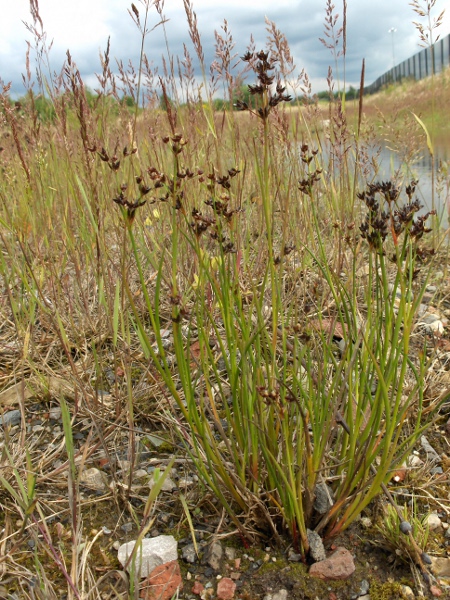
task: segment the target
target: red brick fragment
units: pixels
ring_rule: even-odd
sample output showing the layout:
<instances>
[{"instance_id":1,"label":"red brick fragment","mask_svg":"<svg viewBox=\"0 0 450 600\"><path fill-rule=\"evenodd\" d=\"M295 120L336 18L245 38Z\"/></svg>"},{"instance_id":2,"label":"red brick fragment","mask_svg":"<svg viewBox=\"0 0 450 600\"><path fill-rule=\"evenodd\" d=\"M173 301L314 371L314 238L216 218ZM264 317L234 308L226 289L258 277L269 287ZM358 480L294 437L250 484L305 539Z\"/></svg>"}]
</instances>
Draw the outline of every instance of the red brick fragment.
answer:
<instances>
[{"instance_id":1,"label":"red brick fragment","mask_svg":"<svg viewBox=\"0 0 450 600\"><path fill-rule=\"evenodd\" d=\"M143 586L140 596L143 600L170 600L175 593L183 588L180 569L178 561L174 560L156 567L145 580Z\"/></svg>"}]
</instances>

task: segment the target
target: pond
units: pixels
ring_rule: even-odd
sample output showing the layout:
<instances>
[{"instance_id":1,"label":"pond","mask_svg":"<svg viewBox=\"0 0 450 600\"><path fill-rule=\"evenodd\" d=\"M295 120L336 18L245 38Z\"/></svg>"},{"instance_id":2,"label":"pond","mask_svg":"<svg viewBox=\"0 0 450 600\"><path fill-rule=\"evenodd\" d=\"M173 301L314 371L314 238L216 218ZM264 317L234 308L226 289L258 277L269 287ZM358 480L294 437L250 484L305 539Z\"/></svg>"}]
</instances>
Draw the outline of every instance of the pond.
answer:
<instances>
[{"instance_id":1,"label":"pond","mask_svg":"<svg viewBox=\"0 0 450 600\"><path fill-rule=\"evenodd\" d=\"M450 221L450 138L436 140L434 144L434 158L430 154L426 147L418 154L414 160L407 164L402 159L399 153L394 151L385 143L381 143L378 152L374 151L379 167L376 180L388 180L392 178L397 181L402 181L405 185L413 179L418 180L416 195L424 206L426 211L433 209L432 178L432 166L434 160L435 176L435 185L434 204L439 218L443 227L447 227Z\"/></svg>"}]
</instances>

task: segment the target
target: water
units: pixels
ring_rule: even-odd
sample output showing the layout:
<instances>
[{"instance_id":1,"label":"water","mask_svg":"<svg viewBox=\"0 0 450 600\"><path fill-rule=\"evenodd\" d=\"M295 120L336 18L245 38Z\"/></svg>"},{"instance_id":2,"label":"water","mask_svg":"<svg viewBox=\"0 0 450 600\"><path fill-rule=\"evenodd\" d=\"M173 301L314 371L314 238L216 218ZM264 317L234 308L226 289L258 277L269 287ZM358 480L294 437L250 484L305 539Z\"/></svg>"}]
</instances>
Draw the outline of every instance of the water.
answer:
<instances>
[{"instance_id":1,"label":"water","mask_svg":"<svg viewBox=\"0 0 450 600\"><path fill-rule=\"evenodd\" d=\"M379 170L375 180L387 180L391 179L406 186L413 179L418 180L416 195L424 206L424 212L432 209L433 198L432 191L432 169L433 159L426 147L413 161L407 164L403 161L398 152L394 152L388 145L382 143L380 152L377 159ZM437 140L434 145L435 189L434 205L438 215L444 227L448 226L450 219L450 138ZM375 157L378 152L374 151Z\"/></svg>"}]
</instances>

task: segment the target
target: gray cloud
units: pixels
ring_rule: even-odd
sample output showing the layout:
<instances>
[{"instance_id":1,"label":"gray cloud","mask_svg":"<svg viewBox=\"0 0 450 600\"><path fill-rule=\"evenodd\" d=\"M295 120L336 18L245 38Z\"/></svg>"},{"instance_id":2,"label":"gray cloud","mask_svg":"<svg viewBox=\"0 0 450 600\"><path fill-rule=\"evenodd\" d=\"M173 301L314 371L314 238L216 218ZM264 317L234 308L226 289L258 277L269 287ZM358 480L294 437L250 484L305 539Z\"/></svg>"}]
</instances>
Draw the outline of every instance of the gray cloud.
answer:
<instances>
[{"instance_id":1,"label":"gray cloud","mask_svg":"<svg viewBox=\"0 0 450 600\"><path fill-rule=\"evenodd\" d=\"M214 59L215 44L214 29L220 32L225 18L235 42L235 51L239 56L244 53L252 34L258 49L266 44L267 36L265 17L269 17L287 37L299 72L304 67L314 84L314 92L326 88L326 78L329 64L334 68L334 57L317 39L324 36L323 25L325 14L325 2L314 0L298 0L288 6L274 2L269 5L249 3L227 5L218 0L213 4L202 5L196 10L207 69ZM419 51L418 36L412 23L415 16L407 2L394 2L390 0L348 0L347 30L346 80L348 85L359 85L362 58L366 59L366 84L370 83L393 65L393 40L396 63ZM104 40L101 36L69 49L82 74L91 86L95 81L94 73L100 71L99 50L105 50L108 33L111 38L111 56L126 62L130 59L136 67L139 59L140 35L127 13L128 2L121 0L111 0L107 20L100 25ZM15 93L23 93L20 74L25 71L25 38L31 38L17 17L13 38L6 34L7 43L0 43L0 77L6 82L12 80ZM189 35L186 17L181 0L166 1L165 11L168 21L165 25L171 53L182 58L184 43L194 58L197 76L200 72ZM145 48L148 58L161 69L161 56L166 54L166 45L162 26L148 33ZM52 69L59 71L65 59L64 30L53 33L55 39L51 57ZM153 8L150 15L149 29L154 27L159 17ZM342 4L336 0L336 13L342 11ZM396 28L394 40L388 31L392 26ZM120 3L123 7L112 10L112 6ZM441 32L444 36L448 31L448 27ZM42 8L47 0L41 0ZM113 59L110 66L116 68ZM342 77L342 64L339 71ZM75 26L82 28L82 23Z\"/></svg>"}]
</instances>

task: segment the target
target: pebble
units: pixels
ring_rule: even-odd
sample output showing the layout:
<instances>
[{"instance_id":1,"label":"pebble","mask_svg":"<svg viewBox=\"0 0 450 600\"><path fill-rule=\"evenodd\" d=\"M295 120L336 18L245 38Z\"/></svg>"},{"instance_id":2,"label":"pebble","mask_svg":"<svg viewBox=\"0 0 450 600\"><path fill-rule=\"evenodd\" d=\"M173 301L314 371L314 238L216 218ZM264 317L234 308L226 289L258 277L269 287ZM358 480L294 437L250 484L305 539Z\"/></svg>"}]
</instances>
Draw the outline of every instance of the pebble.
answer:
<instances>
[{"instance_id":1,"label":"pebble","mask_svg":"<svg viewBox=\"0 0 450 600\"><path fill-rule=\"evenodd\" d=\"M420 457L414 454L413 454L408 457L408 458L406 462L408 467L414 468L418 468L424 464Z\"/></svg>"},{"instance_id":2,"label":"pebble","mask_svg":"<svg viewBox=\"0 0 450 600\"><path fill-rule=\"evenodd\" d=\"M430 470L430 474L433 475L443 474L443 472L444 472L442 467L438 466L439 467L435 467Z\"/></svg>"},{"instance_id":3,"label":"pebble","mask_svg":"<svg viewBox=\"0 0 450 600\"><path fill-rule=\"evenodd\" d=\"M330 509L333 505L333 492L329 486L325 483L319 483L315 489L314 509L320 514L326 514Z\"/></svg>"},{"instance_id":4,"label":"pebble","mask_svg":"<svg viewBox=\"0 0 450 600\"><path fill-rule=\"evenodd\" d=\"M430 557L432 565L432 571L435 576L439 578L443 577L450 578L450 559L441 557Z\"/></svg>"},{"instance_id":5,"label":"pebble","mask_svg":"<svg viewBox=\"0 0 450 600\"><path fill-rule=\"evenodd\" d=\"M180 595L177 593L183 589L183 583L180 569L178 561L176 559L165 562L156 566L149 574L146 581L142 585L142 590L139 597L145 600L170 600Z\"/></svg>"},{"instance_id":6,"label":"pebble","mask_svg":"<svg viewBox=\"0 0 450 600\"><path fill-rule=\"evenodd\" d=\"M420 322L427 325L430 325L435 322L439 320L440 320L438 315L431 313L426 313L422 318Z\"/></svg>"},{"instance_id":7,"label":"pebble","mask_svg":"<svg viewBox=\"0 0 450 600\"><path fill-rule=\"evenodd\" d=\"M62 414L61 407L57 406L55 407L50 408L49 413L49 418L53 420L58 421L61 419Z\"/></svg>"},{"instance_id":8,"label":"pebble","mask_svg":"<svg viewBox=\"0 0 450 600\"><path fill-rule=\"evenodd\" d=\"M430 461L435 462L440 462L440 459L441 460L439 455L430 444L425 436L421 436L421 444L427 455L427 459Z\"/></svg>"},{"instance_id":9,"label":"pebble","mask_svg":"<svg viewBox=\"0 0 450 600\"><path fill-rule=\"evenodd\" d=\"M402 598L404 598L406 600L415 600L415 595L413 591L410 587L406 585L402 585L401 588Z\"/></svg>"},{"instance_id":10,"label":"pebble","mask_svg":"<svg viewBox=\"0 0 450 600\"><path fill-rule=\"evenodd\" d=\"M187 476L186 477L182 477L178 482L178 487L184 489L193 485L194 485L195 481L194 478Z\"/></svg>"},{"instance_id":11,"label":"pebble","mask_svg":"<svg viewBox=\"0 0 450 600\"><path fill-rule=\"evenodd\" d=\"M98 469L93 467L82 472L80 479L80 483L84 486L90 489L95 491L104 492L108 490L108 484L107 479L105 474Z\"/></svg>"},{"instance_id":12,"label":"pebble","mask_svg":"<svg viewBox=\"0 0 450 600\"><path fill-rule=\"evenodd\" d=\"M217 596L219 600L231 600L234 596L236 588L236 583L232 579L227 577L223 577L219 582L217 586Z\"/></svg>"},{"instance_id":13,"label":"pebble","mask_svg":"<svg viewBox=\"0 0 450 600\"><path fill-rule=\"evenodd\" d=\"M125 523L121 526L121 530L125 532L126 533L130 533L132 530L134 525L133 522L127 522L129 523Z\"/></svg>"},{"instance_id":14,"label":"pebble","mask_svg":"<svg viewBox=\"0 0 450 600\"><path fill-rule=\"evenodd\" d=\"M146 477L147 477L148 474L146 470L144 469L137 469L134 473L134 477L138 479L140 479Z\"/></svg>"},{"instance_id":15,"label":"pebble","mask_svg":"<svg viewBox=\"0 0 450 600\"><path fill-rule=\"evenodd\" d=\"M288 596L288 591L285 589L280 589L279 591L273 594L266 594L263 599L264 600L287 600Z\"/></svg>"},{"instance_id":16,"label":"pebble","mask_svg":"<svg viewBox=\"0 0 450 600\"><path fill-rule=\"evenodd\" d=\"M207 547L204 558L202 562L208 565L217 572L220 568L220 562L222 558L223 554L223 548L220 542L215 541Z\"/></svg>"},{"instance_id":17,"label":"pebble","mask_svg":"<svg viewBox=\"0 0 450 600\"><path fill-rule=\"evenodd\" d=\"M431 532L432 531L436 531L440 529L442 529L442 522L438 515L436 513L432 513L428 516L426 521Z\"/></svg>"},{"instance_id":18,"label":"pebble","mask_svg":"<svg viewBox=\"0 0 450 600\"><path fill-rule=\"evenodd\" d=\"M433 585L431 585L429 589L431 594L436 597L440 597L442 595L442 591L437 586Z\"/></svg>"},{"instance_id":19,"label":"pebble","mask_svg":"<svg viewBox=\"0 0 450 600\"><path fill-rule=\"evenodd\" d=\"M367 580L363 579L361 582L360 589L360 595L362 595L363 596L368 594L370 586L369 582Z\"/></svg>"},{"instance_id":20,"label":"pebble","mask_svg":"<svg viewBox=\"0 0 450 600\"><path fill-rule=\"evenodd\" d=\"M324 561L326 558L326 554L324 546L322 540L320 536L317 532L307 529L307 536L310 547L309 552L312 559L316 562Z\"/></svg>"},{"instance_id":21,"label":"pebble","mask_svg":"<svg viewBox=\"0 0 450 600\"><path fill-rule=\"evenodd\" d=\"M372 527L373 524L371 519L368 517L361 517L360 522L363 527L367 529L368 528Z\"/></svg>"},{"instance_id":22,"label":"pebble","mask_svg":"<svg viewBox=\"0 0 450 600\"><path fill-rule=\"evenodd\" d=\"M354 573L355 569L353 558L349 551L343 547L338 547L328 559L315 563L310 567L309 574L314 577L324 580L341 580L346 579Z\"/></svg>"},{"instance_id":23,"label":"pebble","mask_svg":"<svg viewBox=\"0 0 450 600\"><path fill-rule=\"evenodd\" d=\"M225 555L228 560L235 560L236 554L236 549L231 547L226 547L225 550Z\"/></svg>"},{"instance_id":24,"label":"pebble","mask_svg":"<svg viewBox=\"0 0 450 600\"><path fill-rule=\"evenodd\" d=\"M144 538L141 543L140 547L134 556L136 564L136 569L138 569L142 578L149 576L156 567L173 561L177 561L177 542L173 536L162 535L156 538ZM133 551L136 541L131 541L121 545L118 551L118 560L124 566L127 562ZM132 567L131 562L127 566L127 570Z\"/></svg>"},{"instance_id":25,"label":"pebble","mask_svg":"<svg viewBox=\"0 0 450 600\"><path fill-rule=\"evenodd\" d=\"M21 414L20 410L12 410L4 413L3 416L0 416L0 426L7 425L12 427L13 426L18 425L21 421Z\"/></svg>"},{"instance_id":26,"label":"pebble","mask_svg":"<svg viewBox=\"0 0 450 600\"><path fill-rule=\"evenodd\" d=\"M192 564L194 564L198 560L194 545L192 543L187 545L182 549L182 559L186 562Z\"/></svg>"},{"instance_id":27,"label":"pebble","mask_svg":"<svg viewBox=\"0 0 450 600\"><path fill-rule=\"evenodd\" d=\"M164 481L161 488L162 491L172 492L173 490L177 489L177 485L174 482L170 477L167 477ZM155 483L154 477L151 477L148 483L149 488L151 489Z\"/></svg>"},{"instance_id":28,"label":"pebble","mask_svg":"<svg viewBox=\"0 0 450 600\"><path fill-rule=\"evenodd\" d=\"M302 559L302 555L298 553L294 553L296 552L291 548L290 547L288 554L288 561L293 562L300 562Z\"/></svg>"}]
</instances>

